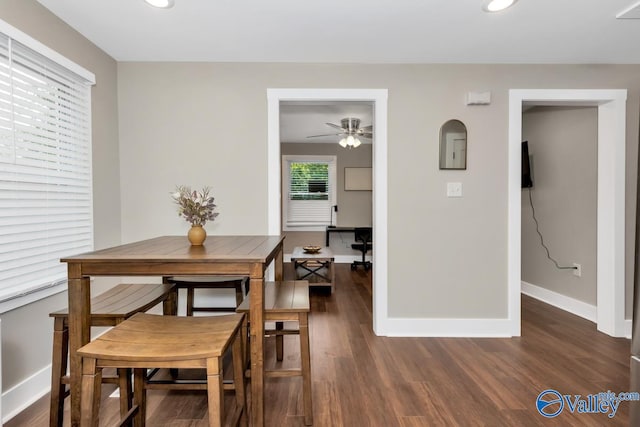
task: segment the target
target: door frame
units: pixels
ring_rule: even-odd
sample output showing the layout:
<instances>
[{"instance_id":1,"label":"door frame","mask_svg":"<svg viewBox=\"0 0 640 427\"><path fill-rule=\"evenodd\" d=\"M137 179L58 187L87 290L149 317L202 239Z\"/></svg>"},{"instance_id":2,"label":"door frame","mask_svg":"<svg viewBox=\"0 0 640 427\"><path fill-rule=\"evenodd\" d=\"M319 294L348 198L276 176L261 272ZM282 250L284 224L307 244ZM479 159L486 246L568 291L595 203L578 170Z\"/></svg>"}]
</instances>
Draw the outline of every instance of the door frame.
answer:
<instances>
[{"instance_id":1,"label":"door frame","mask_svg":"<svg viewBox=\"0 0 640 427\"><path fill-rule=\"evenodd\" d=\"M615 337L623 337L629 334L625 319L625 184L626 108L627 90L524 89L509 90L508 201L508 266L509 314L513 336L519 336L521 332L521 192L520 184L521 174L522 104L548 106L595 106L598 110L598 139L597 160L598 164L597 197L597 330Z\"/></svg>"},{"instance_id":2,"label":"door frame","mask_svg":"<svg viewBox=\"0 0 640 427\"><path fill-rule=\"evenodd\" d=\"M268 175L268 229L270 235L281 235L281 192L280 103L284 101L372 101L374 118L373 122L375 130L372 143L373 213L372 211L374 248L372 269L373 329L377 335L386 335L388 328L388 301L387 202L388 198L387 173L387 109L388 89L315 89L311 88L291 89L269 88L267 92L268 110L268 139L267 143Z\"/></svg>"}]
</instances>

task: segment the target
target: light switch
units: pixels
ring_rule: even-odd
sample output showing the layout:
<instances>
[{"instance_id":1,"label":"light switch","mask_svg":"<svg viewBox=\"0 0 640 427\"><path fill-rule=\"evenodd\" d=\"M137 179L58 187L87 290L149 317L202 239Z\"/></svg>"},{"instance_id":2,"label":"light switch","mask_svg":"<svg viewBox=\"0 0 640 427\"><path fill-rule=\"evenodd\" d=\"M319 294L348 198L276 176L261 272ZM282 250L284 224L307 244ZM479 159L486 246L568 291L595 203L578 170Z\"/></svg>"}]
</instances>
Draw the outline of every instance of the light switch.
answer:
<instances>
[{"instance_id":1,"label":"light switch","mask_svg":"<svg viewBox=\"0 0 640 427\"><path fill-rule=\"evenodd\" d=\"M462 183L458 182L451 182L447 183L447 197L462 197Z\"/></svg>"}]
</instances>

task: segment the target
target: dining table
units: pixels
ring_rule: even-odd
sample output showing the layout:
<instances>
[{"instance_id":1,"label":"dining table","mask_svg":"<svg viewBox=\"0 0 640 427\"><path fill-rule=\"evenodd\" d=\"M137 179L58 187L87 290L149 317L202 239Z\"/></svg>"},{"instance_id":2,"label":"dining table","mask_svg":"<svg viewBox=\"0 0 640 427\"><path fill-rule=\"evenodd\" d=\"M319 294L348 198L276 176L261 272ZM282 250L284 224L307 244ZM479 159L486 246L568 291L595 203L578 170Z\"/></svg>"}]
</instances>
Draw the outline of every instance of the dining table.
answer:
<instances>
[{"instance_id":1,"label":"dining table","mask_svg":"<svg viewBox=\"0 0 640 427\"><path fill-rule=\"evenodd\" d=\"M250 332L251 408L249 420L251 426L264 427L264 283L267 270L272 263L274 280L283 280L283 246L284 236L254 235L238 235L234 236L209 236L202 245L195 246L190 244L186 236L163 236L62 258L61 262L67 263L68 275L70 374L70 417L72 426L80 426L80 410L82 361L76 351L90 341L91 278L98 276L144 276L163 277L177 275L213 275L248 276L250 285Z\"/></svg>"}]
</instances>

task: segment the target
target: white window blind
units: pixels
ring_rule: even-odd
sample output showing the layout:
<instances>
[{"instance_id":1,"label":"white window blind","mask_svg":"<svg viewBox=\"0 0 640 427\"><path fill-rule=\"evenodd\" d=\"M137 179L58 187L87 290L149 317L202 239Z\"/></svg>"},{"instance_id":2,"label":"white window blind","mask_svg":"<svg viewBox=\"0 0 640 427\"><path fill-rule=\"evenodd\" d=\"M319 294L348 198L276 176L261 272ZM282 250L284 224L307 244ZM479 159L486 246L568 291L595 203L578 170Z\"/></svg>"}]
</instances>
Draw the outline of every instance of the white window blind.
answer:
<instances>
[{"instance_id":1,"label":"white window blind","mask_svg":"<svg viewBox=\"0 0 640 427\"><path fill-rule=\"evenodd\" d=\"M308 230L316 228L322 229L331 223L331 208L335 203L336 160L335 156L283 156L284 163L283 172L283 178L285 206L283 208L285 229L297 229L304 228Z\"/></svg>"},{"instance_id":2,"label":"white window blind","mask_svg":"<svg viewBox=\"0 0 640 427\"><path fill-rule=\"evenodd\" d=\"M0 302L64 283L66 279L66 266L59 258L87 251L93 249L93 232L91 162L91 129L90 82L56 62L4 34L0 34Z\"/></svg>"}]
</instances>

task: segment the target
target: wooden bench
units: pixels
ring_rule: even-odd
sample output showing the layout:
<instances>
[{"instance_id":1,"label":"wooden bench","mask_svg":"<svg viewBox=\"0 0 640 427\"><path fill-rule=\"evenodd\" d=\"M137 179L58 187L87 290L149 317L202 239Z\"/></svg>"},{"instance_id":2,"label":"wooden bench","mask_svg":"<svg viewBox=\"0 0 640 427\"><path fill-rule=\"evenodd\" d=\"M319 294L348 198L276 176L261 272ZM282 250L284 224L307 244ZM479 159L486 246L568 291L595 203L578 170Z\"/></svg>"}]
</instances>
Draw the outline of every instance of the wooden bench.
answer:
<instances>
[{"instance_id":1,"label":"wooden bench","mask_svg":"<svg viewBox=\"0 0 640 427\"><path fill-rule=\"evenodd\" d=\"M239 304L243 301L245 293L243 291L243 284L248 287L248 281L246 277L240 276L176 276L172 277L165 277L164 282L173 284L179 289L187 289L186 312L187 316L193 316L194 312L234 312ZM195 295L197 289L235 289L235 306L195 306Z\"/></svg>"},{"instance_id":2,"label":"wooden bench","mask_svg":"<svg viewBox=\"0 0 640 427\"><path fill-rule=\"evenodd\" d=\"M276 330L265 330L265 335L276 335L276 350L277 360L283 360L283 335L296 334L300 335L300 351L301 369L271 370L265 370L265 377L277 377L302 376L304 416L305 425L313 425L312 408L310 349L308 322L308 315L310 311L309 294L309 283L305 280L291 281L265 282L264 299L265 303L264 316L264 321L276 322ZM246 298L238 308L238 312L247 314L244 327L247 332L243 334L245 350L247 347L246 340L249 331L248 326L249 318L250 298ZM290 330L284 330L283 325L284 321L293 321L298 322L298 329Z\"/></svg>"},{"instance_id":3,"label":"wooden bench","mask_svg":"<svg viewBox=\"0 0 640 427\"><path fill-rule=\"evenodd\" d=\"M135 426L144 426L146 419L146 372L148 368L189 369L206 369L209 418L209 427L221 427L225 419L223 374L223 355L231 348L234 377L235 409L230 417L232 426L239 424L246 407L245 383L241 332L244 314L199 317L185 316L163 316L138 313L78 350L83 359L81 410L81 425L98 427L99 423L100 386L102 369L108 367L121 369L130 368L134 370L134 405L121 421L121 425L133 420Z\"/></svg>"},{"instance_id":4,"label":"wooden bench","mask_svg":"<svg viewBox=\"0 0 640 427\"><path fill-rule=\"evenodd\" d=\"M100 327L108 327L117 325L137 313L146 311L163 302L163 313L171 314L176 312L176 293L173 285L165 284L120 284L91 299L91 326ZM54 320L50 406L50 427L60 427L63 423L64 400L69 394L66 385L70 384L67 373L69 330L67 308L49 314ZM118 376L103 377L103 382L119 384L120 390L120 413L126 413L131 406L131 384L130 375L125 371L120 371Z\"/></svg>"}]
</instances>

